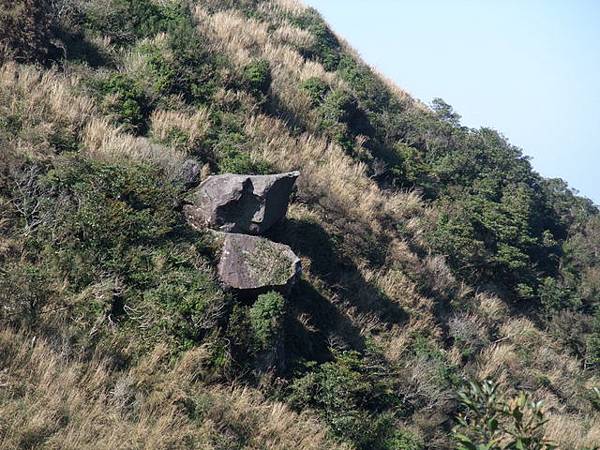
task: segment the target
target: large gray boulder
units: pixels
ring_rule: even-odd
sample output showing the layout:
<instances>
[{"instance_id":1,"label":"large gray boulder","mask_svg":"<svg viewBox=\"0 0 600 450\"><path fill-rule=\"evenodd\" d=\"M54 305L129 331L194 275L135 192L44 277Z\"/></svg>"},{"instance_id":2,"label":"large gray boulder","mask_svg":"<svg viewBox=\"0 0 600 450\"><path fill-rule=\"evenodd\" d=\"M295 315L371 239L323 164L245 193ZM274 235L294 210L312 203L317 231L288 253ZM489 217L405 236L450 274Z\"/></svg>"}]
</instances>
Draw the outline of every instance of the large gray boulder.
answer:
<instances>
[{"instance_id":1,"label":"large gray boulder","mask_svg":"<svg viewBox=\"0 0 600 450\"><path fill-rule=\"evenodd\" d=\"M210 176L195 189L189 198L191 204L185 206L184 210L189 222L196 227L207 226L221 231L237 233L262 234L275 224L284 218L286 214L290 195L299 172L290 172L272 175L245 175L227 174Z\"/></svg>"},{"instance_id":2,"label":"large gray boulder","mask_svg":"<svg viewBox=\"0 0 600 450\"><path fill-rule=\"evenodd\" d=\"M244 291L261 292L270 290L287 291L297 280L301 272L301 264L299 259L288 245L273 242L261 237L231 233L219 233L223 239L222 251L218 267L218 275L222 282L233 289Z\"/></svg>"}]
</instances>

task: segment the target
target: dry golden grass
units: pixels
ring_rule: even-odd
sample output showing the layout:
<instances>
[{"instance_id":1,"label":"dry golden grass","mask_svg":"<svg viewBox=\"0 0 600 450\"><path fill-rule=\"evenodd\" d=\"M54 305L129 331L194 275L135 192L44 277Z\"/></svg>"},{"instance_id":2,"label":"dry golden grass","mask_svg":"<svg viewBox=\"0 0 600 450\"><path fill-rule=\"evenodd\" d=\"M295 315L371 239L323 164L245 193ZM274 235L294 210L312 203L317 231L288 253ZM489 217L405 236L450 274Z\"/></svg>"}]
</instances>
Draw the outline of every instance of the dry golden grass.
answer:
<instances>
[{"instance_id":1,"label":"dry golden grass","mask_svg":"<svg viewBox=\"0 0 600 450\"><path fill-rule=\"evenodd\" d=\"M298 15L306 11L307 7L304 3L298 0L274 0L265 4L274 9L280 11L284 11L296 15Z\"/></svg>"},{"instance_id":2,"label":"dry golden grass","mask_svg":"<svg viewBox=\"0 0 600 450\"><path fill-rule=\"evenodd\" d=\"M282 22L275 32L270 31L267 23L245 17L237 11L225 11L210 15L198 5L195 11L196 18L202 29L213 37L214 43L220 51L225 52L237 66L242 67L256 58L263 58L269 61L272 74L272 90L293 117L305 117L309 115L310 107L310 99L299 88L301 82L309 78L318 77L334 87L345 86L344 82L333 73L325 71L320 63L304 59L296 49L308 45L312 39L308 33L286 22Z\"/></svg>"},{"instance_id":3,"label":"dry golden grass","mask_svg":"<svg viewBox=\"0 0 600 450\"><path fill-rule=\"evenodd\" d=\"M13 117L18 125L17 136L14 142L16 148L25 154L42 156L50 151L49 138L54 135L60 134L67 139L74 138L86 124L95 109L91 99L72 94L79 81L77 78L68 77L53 70L42 71L39 67L18 65L11 63L6 63L0 69L0 114L4 117Z\"/></svg>"},{"instance_id":4,"label":"dry golden grass","mask_svg":"<svg viewBox=\"0 0 600 450\"><path fill-rule=\"evenodd\" d=\"M571 416L567 415L555 416L551 415L546 426L546 430L545 437L551 441L557 444L559 449L564 450L578 450L586 448L596 448L600 442L600 419L596 418L589 420L584 420L579 416Z\"/></svg>"},{"instance_id":5,"label":"dry golden grass","mask_svg":"<svg viewBox=\"0 0 600 450\"><path fill-rule=\"evenodd\" d=\"M0 111L3 116L16 118L19 125L13 144L18 152L25 155L39 157L54 152L49 140L59 133L65 140L81 141L83 153L96 159L110 161L129 160L139 162L152 162L163 168L167 173L175 174L185 158L185 154L172 149L154 144L147 139L133 136L110 124L108 120L99 116L95 109L93 100L76 92L80 82L78 78L59 73L53 70L42 71L40 68L9 63L0 68ZM192 114L157 112L153 118L153 124L160 137L169 131L167 121L171 121L172 127L181 129L192 139L199 139L203 137L208 127L208 112L201 109Z\"/></svg>"},{"instance_id":6,"label":"dry golden grass","mask_svg":"<svg viewBox=\"0 0 600 450\"><path fill-rule=\"evenodd\" d=\"M174 177L178 172L186 157L185 152L176 150L172 148L153 143L147 138L133 136L112 125L105 119L99 119L93 118L86 126L82 135L82 141L85 154L92 158L109 162L128 161L136 163L151 163L163 169L168 177Z\"/></svg>"},{"instance_id":7,"label":"dry golden grass","mask_svg":"<svg viewBox=\"0 0 600 450\"><path fill-rule=\"evenodd\" d=\"M190 149L204 139L210 127L209 111L205 108L198 108L192 113L181 111L173 111L157 110L152 113L150 134L156 139L163 142L167 141L172 137L173 133L182 133L185 138L185 146Z\"/></svg>"},{"instance_id":8,"label":"dry golden grass","mask_svg":"<svg viewBox=\"0 0 600 450\"><path fill-rule=\"evenodd\" d=\"M510 374L516 373L522 370L519 359L515 351L515 347L511 344L503 343L497 343L488 347L482 351L478 358L478 366L479 364L478 376L481 380L486 379L493 379L504 382Z\"/></svg>"},{"instance_id":9,"label":"dry golden grass","mask_svg":"<svg viewBox=\"0 0 600 450\"><path fill-rule=\"evenodd\" d=\"M52 449L85 449L100 448L123 449L222 448L242 442L247 449L303 449L342 448L327 439L324 428L312 416L295 414L282 404L267 402L253 389L240 387L209 387L194 381L206 355L202 348L188 352L173 367L168 364L169 355L165 348L160 346L137 365L124 372L111 369L107 361L97 354L91 361L70 360L64 355L56 352L48 343L4 329L0 334L0 359L3 368L0 378L0 448L7 449L42 447ZM184 412L191 407L197 408L198 419L192 419Z\"/></svg>"},{"instance_id":10,"label":"dry golden grass","mask_svg":"<svg viewBox=\"0 0 600 450\"><path fill-rule=\"evenodd\" d=\"M302 195L311 200L349 220L357 220L368 226L376 223L377 214L384 206L385 198L374 182L367 177L365 165L356 162L339 147L315 136L304 134L298 138L292 137L283 123L276 119L263 116L254 116L246 125L246 132L258 146L254 149L263 158L273 163L278 169L285 170L301 169L302 174L298 182L299 189Z\"/></svg>"}]
</instances>

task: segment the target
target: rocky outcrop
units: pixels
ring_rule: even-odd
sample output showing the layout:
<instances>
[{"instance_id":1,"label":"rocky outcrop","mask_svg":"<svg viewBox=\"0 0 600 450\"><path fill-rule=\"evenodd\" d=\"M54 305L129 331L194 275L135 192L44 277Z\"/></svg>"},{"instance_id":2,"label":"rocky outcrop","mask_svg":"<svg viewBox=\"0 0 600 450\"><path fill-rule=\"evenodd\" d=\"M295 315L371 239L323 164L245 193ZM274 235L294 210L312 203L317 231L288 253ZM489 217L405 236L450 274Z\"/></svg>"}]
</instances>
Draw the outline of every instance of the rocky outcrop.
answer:
<instances>
[{"instance_id":1,"label":"rocky outcrop","mask_svg":"<svg viewBox=\"0 0 600 450\"><path fill-rule=\"evenodd\" d=\"M294 284L301 272L301 265L299 259L288 245L273 242L261 237L231 233L219 233L223 239L222 251L218 268L219 277L223 283L234 289L253 292L258 292L271 290L286 291Z\"/></svg>"},{"instance_id":2,"label":"rocky outcrop","mask_svg":"<svg viewBox=\"0 0 600 450\"><path fill-rule=\"evenodd\" d=\"M262 234L275 224L284 218L286 214L290 195L299 172L289 172L272 175L247 175L227 174L210 176L198 186L188 198L191 204L185 205L184 210L188 220L193 226L199 227L206 226L222 231L236 233Z\"/></svg>"}]
</instances>

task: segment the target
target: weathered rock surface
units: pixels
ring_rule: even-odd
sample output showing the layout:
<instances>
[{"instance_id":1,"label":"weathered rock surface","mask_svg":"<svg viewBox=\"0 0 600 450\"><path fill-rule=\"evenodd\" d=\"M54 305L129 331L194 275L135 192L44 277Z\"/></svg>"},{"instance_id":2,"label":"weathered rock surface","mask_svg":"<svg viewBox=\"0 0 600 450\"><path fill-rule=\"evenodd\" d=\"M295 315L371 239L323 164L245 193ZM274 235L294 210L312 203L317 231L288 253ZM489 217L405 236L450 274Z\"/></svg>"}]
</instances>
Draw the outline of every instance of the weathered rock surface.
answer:
<instances>
[{"instance_id":1,"label":"weathered rock surface","mask_svg":"<svg viewBox=\"0 0 600 450\"><path fill-rule=\"evenodd\" d=\"M262 234L286 216L290 194L300 172L289 172L272 175L245 175L227 174L210 176L197 187L190 197L191 204L185 206L185 212L189 222L195 226L208 226L221 231L237 233Z\"/></svg>"},{"instance_id":2,"label":"weathered rock surface","mask_svg":"<svg viewBox=\"0 0 600 450\"><path fill-rule=\"evenodd\" d=\"M181 182L184 186L189 187L193 186L199 183L200 179L201 168L200 164L196 161L192 159L188 159L182 164L176 177L177 181Z\"/></svg>"},{"instance_id":3,"label":"weathered rock surface","mask_svg":"<svg viewBox=\"0 0 600 450\"><path fill-rule=\"evenodd\" d=\"M218 268L218 273L222 282L234 289L248 291L287 290L295 283L301 272L301 264L299 259L289 246L273 242L261 237L232 233L222 233L223 240L222 252Z\"/></svg>"}]
</instances>

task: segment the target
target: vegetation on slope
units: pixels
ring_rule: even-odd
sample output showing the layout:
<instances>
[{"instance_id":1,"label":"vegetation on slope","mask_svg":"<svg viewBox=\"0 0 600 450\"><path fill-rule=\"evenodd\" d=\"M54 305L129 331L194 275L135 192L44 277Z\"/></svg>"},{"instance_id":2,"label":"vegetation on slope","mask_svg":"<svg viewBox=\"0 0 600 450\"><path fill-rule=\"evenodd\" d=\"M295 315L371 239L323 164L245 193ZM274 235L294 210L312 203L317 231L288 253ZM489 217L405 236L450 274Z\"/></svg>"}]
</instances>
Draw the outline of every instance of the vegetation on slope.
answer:
<instances>
[{"instance_id":1,"label":"vegetation on slope","mask_svg":"<svg viewBox=\"0 0 600 450\"><path fill-rule=\"evenodd\" d=\"M437 448L591 448L600 445L600 215L593 203L574 194L563 181L540 178L524 155L495 130L462 127L459 115L441 99L424 106L373 72L327 26L315 11L291 0L188 1L184 0L23 0L2 4L1 23L0 54L0 335L0 443L3 448L307 448L408 449ZM208 233L189 228L180 212L190 186L181 170L186 159L202 164L202 175L223 172L265 173L296 169L303 173L287 218L269 237L290 245L303 260L304 278L285 299L274 293L246 300L224 291L215 278L216 251Z\"/></svg>"}]
</instances>

